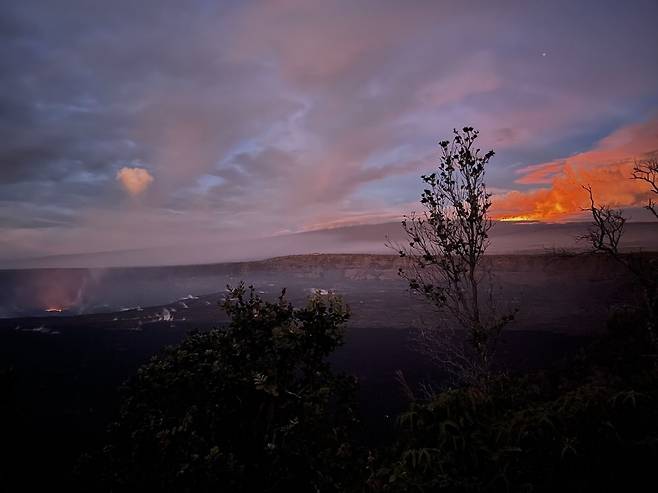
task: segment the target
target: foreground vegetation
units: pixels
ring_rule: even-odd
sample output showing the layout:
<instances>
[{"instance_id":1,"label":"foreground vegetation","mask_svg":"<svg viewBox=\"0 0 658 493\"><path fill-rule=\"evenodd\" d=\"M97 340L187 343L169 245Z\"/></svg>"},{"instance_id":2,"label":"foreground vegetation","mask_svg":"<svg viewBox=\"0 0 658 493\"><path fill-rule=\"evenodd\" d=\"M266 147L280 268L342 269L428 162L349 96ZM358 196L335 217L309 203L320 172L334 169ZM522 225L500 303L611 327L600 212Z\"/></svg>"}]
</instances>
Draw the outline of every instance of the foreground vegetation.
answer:
<instances>
[{"instance_id":1,"label":"foreground vegetation","mask_svg":"<svg viewBox=\"0 0 658 493\"><path fill-rule=\"evenodd\" d=\"M80 460L79 477L81 489L89 491L128 491L156 489L162 491L350 491L358 492L589 491L613 488L646 492L658 455L658 374L655 351L649 338L641 308L626 307L616 310L609 320L607 334L577 356L548 371L522 375L492 374L486 384L448 388L429 396L410 388L409 408L397 418L396 434L387 442L376 446L364 440L355 402L356 383L351 377L333 372L326 359L342 342L348 310L337 296L315 294L304 308L294 308L282 297L274 303L264 301L242 285L228 293L224 306L233 320L227 328L192 334L178 346L170 347L142 368L123 390L124 398L120 413L108 431L106 447Z\"/></svg>"},{"instance_id":2,"label":"foreground vegetation","mask_svg":"<svg viewBox=\"0 0 658 493\"><path fill-rule=\"evenodd\" d=\"M264 302L254 291L242 285L229 291L223 304L232 321L225 329L192 334L176 347L169 348L142 368L124 390L125 398L117 420L110 427L107 446L95 456L87 457L80 468L91 489L97 491L212 491L346 491L355 477L351 435L357 423L354 407L355 383L353 378L333 373L325 359L344 340L342 327L349 314L339 297L314 295L305 308L296 309L285 300L285 290L276 303Z\"/></svg>"},{"instance_id":3,"label":"foreground vegetation","mask_svg":"<svg viewBox=\"0 0 658 493\"><path fill-rule=\"evenodd\" d=\"M619 491L651 491L653 470L658 459L658 373L654 354L647 354L648 341L641 321L633 311L625 311L611 319L608 334L574 360L565 363L561 369L521 376L498 376L485 388L472 386L444 391L428 400L412 402L408 410L399 417L399 437L387 454L382 466L373 472L371 483L376 491L599 491L613 488Z\"/></svg>"}]
</instances>

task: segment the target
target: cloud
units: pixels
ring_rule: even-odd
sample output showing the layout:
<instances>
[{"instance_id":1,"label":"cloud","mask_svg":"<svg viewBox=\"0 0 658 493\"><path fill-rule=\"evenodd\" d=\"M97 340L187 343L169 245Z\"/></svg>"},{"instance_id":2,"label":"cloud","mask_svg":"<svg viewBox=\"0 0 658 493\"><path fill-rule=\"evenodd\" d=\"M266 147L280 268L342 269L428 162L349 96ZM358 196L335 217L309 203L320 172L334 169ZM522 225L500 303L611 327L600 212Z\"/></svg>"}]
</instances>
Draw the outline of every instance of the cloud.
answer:
<instances>
[{"instance_id":1,"label":"cloud","mask_svg":"<svg viewBox=\"0 0 658 493\"><path fill-rule=\"evenodd\" d=\"M629 208L643 206L650 195L645 183L631 179L635 160L642 159L658 152L658 116L646 122L623 127L601 140L590 150L551 162L523 167L518 170L519 177L515 183L526 185L548 185L547 187L535 188L525 191L512 191L495 197L493 208L498 218L505 219L559 221L579 216L587 205L588 197L583 185L591 186L597 203L619 208Z\"/></svg>"},{"instance_id":2,"label":"cloud","mask_svg":"<svg viewBox=\"0 0 658 493\"><path fill-rule=\"evenodd\" d=\"M571 158L612 130L643 119L657 104L658 44L646 41L655 38L656 3L649 2L622 11L609 3L558 0L521 8L513 2L428 2L275 0L260 2L145 0L141 2L118 0L100 10L94 0L61 0L66 4L25 0L4 7L0 32L0 136L0 235L0 257L27 250L89 250L110 245L98 230L101 223L112 233L112 248L134 248L138 242L174 244L179 237L217 239L305 229L317 225L376 221L418 200L421 174L433 168L438 142L456 127L470 124L481 130L482 147L497 150L488 178L492 189L518 188L524 201L527 188L548 189L557 178L565 175L564 155L575 173L583 173ZM148 200L127 204L118 199L120 193L143 194L144 184L116 186L116 170L126 163L146 163L155 182L147 183ZM514 171L531 163L553 163L551 168L541 166L518 175ZM155 226L149 237L134 234L150 220Z\"/></svg>"},{"instance_id":3,"label":"cloud","mask_svg":"<svg viewBox=\"0 0 658 493\"><path fill-rule=\"evenodd\" d=\"M147 169L136 167L123 167L116 173L116 178L130 195L136 196L144 192L151 184L154 180L154 178Z\"/></svg>"}]
</instances>

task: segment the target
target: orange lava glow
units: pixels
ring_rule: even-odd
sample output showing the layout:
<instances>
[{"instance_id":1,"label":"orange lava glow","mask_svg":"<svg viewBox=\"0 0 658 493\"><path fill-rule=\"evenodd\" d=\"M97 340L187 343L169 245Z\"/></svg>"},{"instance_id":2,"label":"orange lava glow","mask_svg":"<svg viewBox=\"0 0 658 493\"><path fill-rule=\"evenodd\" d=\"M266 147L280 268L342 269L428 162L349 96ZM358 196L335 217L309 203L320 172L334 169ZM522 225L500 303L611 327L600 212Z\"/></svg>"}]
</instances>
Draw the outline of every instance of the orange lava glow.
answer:
<instances>
[{"instance_id":1,"label":"orange lava glow","mask_svg":"<svg viewBox=\"0 0 658 493\"><path fill-rule=\"evenodd\" d=\"M515 190L494 197L492 212L494 218L503 221L535 221L558 222L585 218L588 214L585 210L589 205L589 196L582 186L591 186L597 204L620 208L631 208L644 206L649 199L650 193L645 183L632 179L634 162L654 155L658 138L658 116L646 122L621 128L599 142L590 150L558 160L526 167L518 170L517 184L535 187L524 191Z\"/></svg>"},{"instance_id":2,"label":"orange lava glow","mask_svg":"<svg viewBox=\"0 0 658 493\"><path fill-rule=\"evenodd\" d=\"M631 179L633 165L632 161L605 166L579 167L564 165L552 178L548 188L538 188L524 192L518 191L508 192L494 200L495 218L502 221L541 221L558 222L577 219L585 215L583 211L588 205L588 194L582 187L587 184L592 187L597 203L619 208L628 207L638 207L644 204L648 198L647 188L643 183ZM528 175L522 179L528 184Z\"/></svg>"},{"instance_id":3,"label":"orange lava glow","mask_svg":"<svg viewBox=\"0 0 658 493\"><path fill-rule=\"evenodd\" d=\"M517 216L505 216L497 218L498 221L505 222L531 222L539 220L538 218L531 215L519 215Z\"/></svg>"},{"instance_id":4,"label":"orange lava glow","mask_svg":"<svg viewBox=\"0 0 658 493\"><path fill-rule=\"evenodd\" d=\"M56 312L58 313L63 312L64 309L59 307L50 307L45 309L46 312Z\"/></svg>"}]
</instances>

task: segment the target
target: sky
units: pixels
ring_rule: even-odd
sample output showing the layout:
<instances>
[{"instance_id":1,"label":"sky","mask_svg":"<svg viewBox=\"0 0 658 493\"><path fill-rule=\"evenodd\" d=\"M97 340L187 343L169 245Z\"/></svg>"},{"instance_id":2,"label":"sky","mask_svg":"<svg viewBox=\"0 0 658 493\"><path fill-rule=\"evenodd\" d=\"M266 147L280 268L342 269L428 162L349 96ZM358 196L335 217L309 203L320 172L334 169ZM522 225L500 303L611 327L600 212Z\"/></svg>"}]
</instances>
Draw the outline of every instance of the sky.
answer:
<instances>
[{"instance_id":1,"label":"sky","mask_svg":"<svg viewBox=\"0 0 658 493\"><path fill-rule=\"evenodd\" d=\"M480 130L481 147L497 151L486 174L496 217L559 221L577 218L585 201L580 184L591 184L599 201L630 209L640 220L647 190L628 178L633 162L658 151L658 4L655 0L607 1L315 1L311 0L229 1L10 1L0 0L0 259L198 244L244 240L345 225L391 221L419 207L420 175L431 170L438 158L438 142L450 136L452 128L470 125Z\"/></svg>"}]
</instances>

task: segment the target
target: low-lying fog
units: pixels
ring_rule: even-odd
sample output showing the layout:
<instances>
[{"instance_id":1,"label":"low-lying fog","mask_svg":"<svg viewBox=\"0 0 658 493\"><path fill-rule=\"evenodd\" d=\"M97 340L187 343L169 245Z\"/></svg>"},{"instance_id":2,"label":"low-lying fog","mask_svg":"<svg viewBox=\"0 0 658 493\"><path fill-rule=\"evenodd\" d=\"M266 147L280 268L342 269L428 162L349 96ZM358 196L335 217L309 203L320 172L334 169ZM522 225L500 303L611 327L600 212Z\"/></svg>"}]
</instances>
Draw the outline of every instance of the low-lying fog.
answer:
<instances>
[{"instance_id":1,"label":"low-lying fog","mask_svg":"<svg viewBox=\"0 0 658 493\"><path fill-rule=\"evenodd\" d=\"M391 250L385 246L387 236L394 242L404 240L404 235L399 222L353 226L256 239L195 244L193 239L182 238L179 245L136 250L102 252L19 259L0 259L0 268L8 269L25 268L84 267L88 268L142 266L183 265L260 260L279 256L318 253L351 253L390 254ZM577 238L587 230L588 223L566 223L558 224L536 223L515 223L497 222L491 232L490 254L510 254L541 253L557 249L583 249ZM658 223L627 222L622 247L629 249L639 249L658 251Z\"/></svg>"},{"instance_id":2,"label":"low-lying fog","mask_svg":"<svg viewBox=\"0 0 658 493\"><path fill-rule=\"evenodd\" d=\"M146 252L122 252L83 256L52 257L24 263L44 268L0 270L0 317L51 316L114 312L132 308L166 304L185 297L221 292L228 283L235 284L242 280L264 286L288 287L306 292L312 288L335 289L350 292L350 303L363 304L364 298L373 298L380 291L393 299L405 296L405 285L396 275L395 257L351 256L322 263L316 255L283 262L254 262L201 265L214 259L223 261L314 252L388 254L394 253L384 245L387 235L395 242L403 239L399 224L388 224L341 228L273 238L264 242L254 242L222 248L203 248L198 251L150 252L146 263ZM497 223L493 231L490 253L510 255L508 262L497 266L506 298L514 302L525 295L536 296L539 292L548 293L552 289L575 289L574 296L579 296L583 303L589 303L589 289L596 289L596 282L612 278L614 266L601 267L600 263L589 262L591 271L583 271L574 279L572 269L578 262L569 265L551 263L549 253L579 246L575 238L585 230L587 224L519 224ZM630 223L625 236L624 248L658 251L658 223ZM121 262L170 264L177 259L193 265L109 268ZM527 261L534 255L540 255L544 260L533 262Z\"/></svg>"},{"instance_id":3,"label":"low-lying fog","mask_svg":"<svg viewBox=\"0 0 658 493\"><path fill-rule=\"evenodd\" d=\"M395 255L295 255L266 261L195 266L100 269L37 269L0 272L0 304L3 317L41 317L34 320L0 323L0 327L13 328L20 324L21 330L54 329L68 321L59 317L68 315L119 312L112 315L94 317L93 322L132 329L163 321L191 326L221 323L225 318L216 303L221 300L227 283L235 285L242 280L253 284L262 296L274 299L285 286L293 303L300 304L313 290L334 290L343 295L352 308L351 326L378 328L408 328L432 319L425 302L408 293L406 284L396 275L401 260ZM612 259L602 256L563 256L550 254L491 256L488 260L499 284L499 310L521 309L514 325L517 329L556 332L586 333L604 327L609 308L615 303L627 301L631 294L626 273Z\"/></svg>"}]
</instances>

